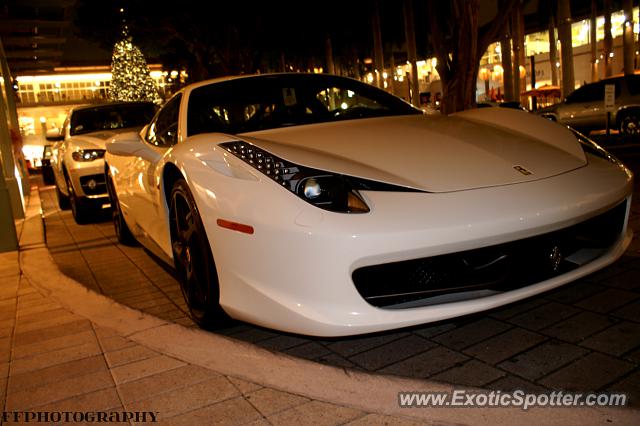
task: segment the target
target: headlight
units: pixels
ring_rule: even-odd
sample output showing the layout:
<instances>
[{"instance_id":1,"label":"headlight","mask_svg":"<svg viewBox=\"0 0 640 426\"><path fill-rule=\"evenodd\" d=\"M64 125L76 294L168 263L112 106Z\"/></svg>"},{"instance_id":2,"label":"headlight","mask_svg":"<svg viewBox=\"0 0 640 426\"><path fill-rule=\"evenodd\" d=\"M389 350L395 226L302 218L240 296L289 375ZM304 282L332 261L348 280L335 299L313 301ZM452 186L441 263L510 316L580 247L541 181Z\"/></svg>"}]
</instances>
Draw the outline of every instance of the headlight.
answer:
<instances>
[{"instance_id":1,"label":"headlight","mask_svg":"<svg viewBox=\"0 0 640 426\"><path fill-rule=\"evenodd\" d=\"M416 192L416 190L324 171L301 166L284 160L248 143L236 141L219 144L226 150L264 174L304 200L320 208L334 212L349 213L366 213L371 211L357 190L371 190Z\"/></svg>"},{"instance_id":2,"label":"headlight","mask_svg":"<svg viewBox=\"0 0 640 426\"><path fill-rule=\"evenodd\" d=\"M72 157L74 161L83 162L88 162L93 161L97 159L103 158L106 150L98 149L93 150L77 150L72 153Z\"/></svg>"}]
</instances>

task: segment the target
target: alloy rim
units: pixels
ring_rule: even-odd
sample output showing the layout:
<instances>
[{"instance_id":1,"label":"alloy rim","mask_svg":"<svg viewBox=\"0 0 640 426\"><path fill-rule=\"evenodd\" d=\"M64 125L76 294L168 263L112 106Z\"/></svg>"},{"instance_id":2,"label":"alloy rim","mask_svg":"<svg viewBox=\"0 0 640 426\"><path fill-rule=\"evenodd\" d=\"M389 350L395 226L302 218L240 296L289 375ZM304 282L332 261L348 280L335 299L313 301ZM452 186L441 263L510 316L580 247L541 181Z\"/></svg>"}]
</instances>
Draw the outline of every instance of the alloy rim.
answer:
<instances>
[{"instance_id":1,"label":"alloy rim","mask_svg":"<svg viewBox=\"0 0 640 426\"><path fill-rule=\"evenodd\" d=\"M640 121L638 117L632 116L634 117L627 117L624 119L623 128L623 132L630 135L637 135L640 131Z\"/></svg>"},{"instance_id":2,"label":"alloy rim","mask_svg":"<svg viewBox=\"0 0 640 426\"><path fill-rule=\"evenodd\" d=\"M69 197L70 206L72 211L73 217L77 219L77 202L73 188L70 182L68 181L67 180L67 185Z\"/></svg>"},{"instance_id":3,"label":"alloy rim","mask_svg":"<svg viewBox=\"0 0 640 426\"><path fill-rule=\"evenodd\" d=\"M115 191L113 185L112 178L110 172L108 172L107 177L107 190L109 197L110 202L112 206L111 210L112 212L112 221L114 225L115 234L119 241L121 241L122 237L121 233L120 220L121 215L118 202L115 196Z\"/></svg>"},{"instance_id":4,"label":"alloy rim","mask_svg":"<svg viewBox=\"0 0 640 426\"><path fill-rule=\"evenodd\" d=\"M204 316L204 312L207 305L208 274L207 273L209 266L206 258L207 254L202 242L197 233L196 214L190 202L180 191L175 191L172 198L171 214L172 248L175 263L181 285L182 291L191 312L195 319L201 321Z\"/></svg>"}]
</instances>

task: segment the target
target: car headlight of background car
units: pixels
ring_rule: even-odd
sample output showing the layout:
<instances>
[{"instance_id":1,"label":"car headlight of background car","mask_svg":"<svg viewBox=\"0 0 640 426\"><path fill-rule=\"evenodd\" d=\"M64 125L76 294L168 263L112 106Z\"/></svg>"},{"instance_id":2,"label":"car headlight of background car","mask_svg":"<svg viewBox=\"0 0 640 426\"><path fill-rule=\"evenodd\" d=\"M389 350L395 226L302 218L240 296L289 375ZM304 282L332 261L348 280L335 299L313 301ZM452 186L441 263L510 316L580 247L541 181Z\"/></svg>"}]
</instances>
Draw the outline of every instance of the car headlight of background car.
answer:
<instances>
[{"instance_id":1,"label":"car headlight of background car","mask_svg":"<svg viewBox=\"0 0 640 426\"><path fill-rule=\"evenodd\" d=\"M89 149L87 150L77 150L72 153L72 157L74 161L83 162L88 162L103 158L105 154L105 150L101 149Z\"/></svg>"},{"instance_id":2,"label":"car headlight of background car","mask_svg":"<svg viewBox=\"0 0 640 426\"><path fill-rule=\"evenodd\" d=\"M417 190L325 171L298 165L282 159L264 150L246 142L235 141L220 144L223 148L287 189L309 203L326 210L343 213L368 213L370 209L358 190L385 191L418 192Z\"/></svg>"}]
</instances>

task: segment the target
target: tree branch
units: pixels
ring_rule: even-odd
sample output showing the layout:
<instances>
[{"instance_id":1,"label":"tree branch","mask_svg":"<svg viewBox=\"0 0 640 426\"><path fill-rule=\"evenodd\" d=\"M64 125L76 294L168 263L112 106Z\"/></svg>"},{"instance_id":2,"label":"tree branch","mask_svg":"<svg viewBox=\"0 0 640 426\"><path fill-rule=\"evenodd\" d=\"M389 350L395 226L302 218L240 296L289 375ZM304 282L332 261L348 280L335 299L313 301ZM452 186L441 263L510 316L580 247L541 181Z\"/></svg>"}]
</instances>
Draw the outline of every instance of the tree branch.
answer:
<instances>
[{"instance_id":1,"label":"tree branch","mask_svg":"<svg viewBox=\"0 0 640 426\"><path fill-rule=\"evenodd\" d=\"M499 31L506 25L511 16L511 12L515 5L519 0L499 0L499 10L495 17L488 25L488 30L479 38L477 54L477 60L479 61L491 42L495 41L497 39Z\"/></svg>"},{"instance_id":2,"label":"tree branch","mask_svg":"<svg viewBox=\"0 0 640 426\"><path fill-rule=\"evenodd\" d=\"M451 65L448 57L449 49L444 40L442 26L441 28L437 6L437 2L433 1L428 1L427 4L428 8L429 22L432 31L430 32L432 40L432 47L434 48L438 62L436 67L442 79L446 79L451 69Z\"/></svg>"}]
</instances>

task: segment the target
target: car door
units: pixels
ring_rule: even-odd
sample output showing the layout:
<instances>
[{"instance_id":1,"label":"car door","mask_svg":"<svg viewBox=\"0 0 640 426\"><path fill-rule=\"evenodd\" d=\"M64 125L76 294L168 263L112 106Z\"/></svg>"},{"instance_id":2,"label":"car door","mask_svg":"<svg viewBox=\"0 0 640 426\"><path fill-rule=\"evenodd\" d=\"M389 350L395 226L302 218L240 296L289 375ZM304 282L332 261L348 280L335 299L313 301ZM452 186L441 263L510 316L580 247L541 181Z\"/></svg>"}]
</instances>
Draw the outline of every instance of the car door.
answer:
<instances>
[{"instance_id":1,"label":"car door","mask_svg":"<svg viewBox=\"0 0 640 426\"><path fill-rule=\"evenodd\" d=\"M162 233L164 224L162 220L156 220L152 218L161 218L165 216L161 202L159 180L156 175L158 161L150 161L137 156L129 165L123 177L130 189L129 208L140 231L152 240L157 242L159 237ZM178 141L178 119L182 95L178 94L171 99L158 113L149 125L143 135L144 143L159 154L158 159Z\"/></svg>"}]
</instances>

